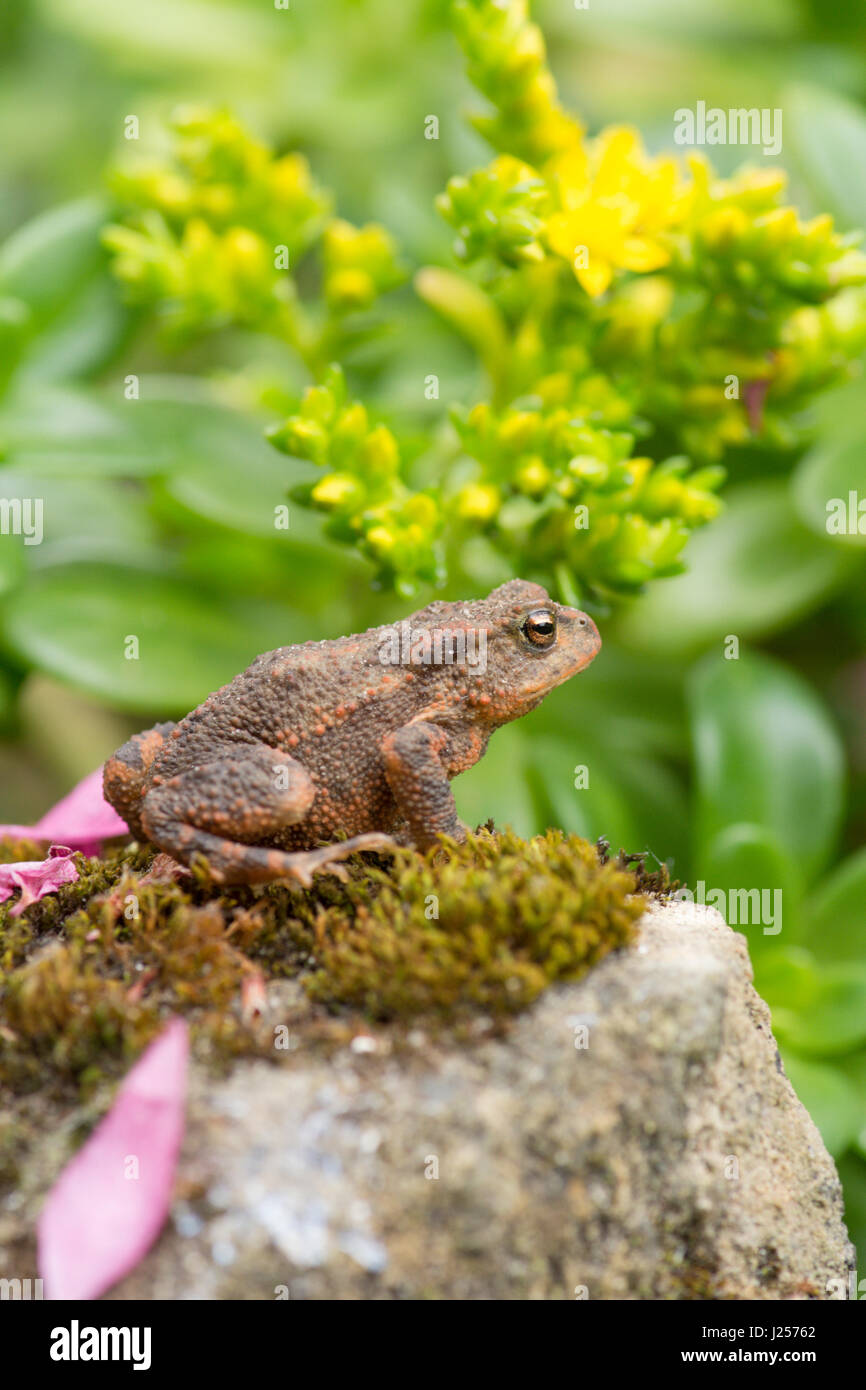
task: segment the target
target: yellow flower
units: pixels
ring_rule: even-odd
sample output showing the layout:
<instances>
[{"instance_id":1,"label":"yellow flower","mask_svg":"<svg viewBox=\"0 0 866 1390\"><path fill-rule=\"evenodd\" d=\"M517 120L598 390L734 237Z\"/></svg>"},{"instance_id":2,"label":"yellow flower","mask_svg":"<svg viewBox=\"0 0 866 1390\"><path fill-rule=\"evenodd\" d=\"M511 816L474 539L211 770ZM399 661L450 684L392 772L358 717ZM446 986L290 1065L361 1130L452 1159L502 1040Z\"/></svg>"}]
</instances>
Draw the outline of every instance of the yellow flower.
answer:
<instances>
[{"instance_id":1,"label":"yellow flower","mask_svg":"<svg viewBox=\"0 0 866 1390\"><path fill-rule=\"evenodd\" d=\"M313 487L311 495L314 502L323 507L338 507L343 506L359 497L361 492L358 480L347 474L332 473L323 478Z\"/></svg>"},{"instance_id":2,"label":"yellow flower","mask_svg":"<svg viewBox=\"0 0 866 1390\"><path fill-rule=\"evenodd\" d=\"M643 273L665 267L671 258L662 234L682 220L687 200L680 183L678 166L672 158L651 159L644 150L638 133L625 127L608 130L586 146L576 146L552 164L550 171L559 196L560 209L548 221L547 235L551 250L570 261L580 284L593 298L605 292L618 268Z\"/></svg>"},{"instance_id":3,"label":"yellow flower","mask_svg":"<svg viewBox=\"0 0 866 1390\"><path fill-rule=\"evenodd\" d=\"M485 522L491 520L498 512L501 501L498 489L490 484L471 483L463 487L457 497L457 513L464 519Z\"/></svg>"}]
</instances>

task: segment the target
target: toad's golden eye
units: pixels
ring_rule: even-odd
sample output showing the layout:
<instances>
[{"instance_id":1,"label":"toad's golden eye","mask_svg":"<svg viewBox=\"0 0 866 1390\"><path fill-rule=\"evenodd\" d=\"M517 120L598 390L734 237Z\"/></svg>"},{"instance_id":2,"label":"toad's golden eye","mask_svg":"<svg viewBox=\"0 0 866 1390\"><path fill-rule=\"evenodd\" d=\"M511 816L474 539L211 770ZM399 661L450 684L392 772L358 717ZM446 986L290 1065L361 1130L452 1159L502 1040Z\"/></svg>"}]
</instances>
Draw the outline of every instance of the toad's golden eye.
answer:
<instances>
[{"instance_id":1,"label":"toad's golden eye","mask_svg":"<svg viewBox=\"0 0 866 1390\"><path fill-rule=\"evenodd\" d=\"M538 648L547 648L553 645L556 637L556 618L554 613L548 610L538 609L529 614L521 625L521 630L532 645Z\"/></svg>"}]
</instances>

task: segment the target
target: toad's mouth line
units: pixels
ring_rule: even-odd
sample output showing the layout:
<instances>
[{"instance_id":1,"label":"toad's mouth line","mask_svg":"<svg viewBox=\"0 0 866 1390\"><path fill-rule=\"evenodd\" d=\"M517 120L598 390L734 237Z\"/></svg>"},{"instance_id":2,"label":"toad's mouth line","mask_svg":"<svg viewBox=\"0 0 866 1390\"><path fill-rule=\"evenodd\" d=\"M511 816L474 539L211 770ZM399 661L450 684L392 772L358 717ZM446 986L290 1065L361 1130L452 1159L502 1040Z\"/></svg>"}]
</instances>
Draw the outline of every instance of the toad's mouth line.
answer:
<instances>
[{"instance_id":1,"label":"toad's mouth line","mask_svg":"<svg viewBox=\"0 0 866 1390\"><path fill-rule=\"evenodd\" d=\"M569 680L588 666L594 658L594 653L593 656L582 658L579 663L564 669L560 668L552 679L545 680L535 685L522 687L519 697L521 704L526 699L541 698Z\"/></svg>"}]
</instances>

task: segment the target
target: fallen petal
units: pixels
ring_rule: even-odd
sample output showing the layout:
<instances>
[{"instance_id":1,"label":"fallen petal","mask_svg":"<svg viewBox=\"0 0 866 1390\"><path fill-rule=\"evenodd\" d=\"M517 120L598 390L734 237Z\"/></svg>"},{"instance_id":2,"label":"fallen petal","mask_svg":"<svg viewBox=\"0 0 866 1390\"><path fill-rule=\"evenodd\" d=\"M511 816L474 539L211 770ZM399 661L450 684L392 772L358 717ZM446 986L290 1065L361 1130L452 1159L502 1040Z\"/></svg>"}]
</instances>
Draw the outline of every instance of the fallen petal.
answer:
<instances>
[{"instance_id":1,"label":"fallen petal","mask_svg":"<svg viewBox=\"0 0 866 1390\"><path fill-rule=\"evenodd\" d=\"M149 985L158 977L159 973L158 969L152 968L145 971L134 984L130 986L126 993L126 998L129 1003L138 1003L143 997L145 991Z\"/></svg>"},{"instance_id":2,"label":"fallen petal","mask_svg":"<svg viewBox=\"0 0 866 1390\"><path fill-rule=\"evenodd\" d=\"M20 899L10 911L10 915L18 916L30 905L58 888L63 884L77 881L79 873L72 859L73 850L63 845L52 845L45 860L0 864L0 902L6 901L19 889L21 893Z\"/></svg>"},{"instance_id":3,"label":"fallen petal","mask_svg":"<svg viewBox=\"0 0 866 1390\"><path fill-rule=\"evenodd\" d=\"M53 807L34 825L0 824L0 838L45 840L62 842L88 855L98 854L102 840L130 834L127 825L104 799L102 788L102 767L85 778L65 797Z\"/></svg>"},{"instance_id":4,"label":"fallen petal","mask_svg":"<svg viewBox=\"0 0 866 1390\"><path fill-rule=\"evenodd\" d=\"M264 976L258 970L253 973L245 976L241 985L241 1014L243 1022L248 1025L263 1015L267 1008L267 994Z\"/></svg>"},{"instance_id":5,"label":"fallen petal","mask_svg":"<svg viewBox=\"0 0 866 1390\"><path fill-rule=\"evenodd\" d=\"M38 1221L38 1263L47 1299L95 1299L138 1265L159 1234L169 1209L178 1155L184 1129L188 1034L184 1020L174 1019L145 1052L123 1081L110 1111L61 1174L48 1196Z\"/></svg>"},{"instance_id":6,"label":"fallen petal","mask_svg":"<svg viewBox=\"0 0 866 1390\"><path fill-rule=\"evenodd\" d=\"M0 838L4 838L16 841L21 840L31 840L39 837L35 834L34 827L8 823L6 824L0 824Z\"/></svg>"},{"instance_id":7,"label":"fallen petal","mask_svg":"<svg viewBox=\"0 0 866 1390\"><path fill-rule=\"evenodd\" d=\"M46 813L32 829L31 834L37 838L62 841L87 854L96 853L102 840L129 834L127 825L104 798L102 787L103 771L100 767L86 777L65 797Z\"/></svg>"}]
</instances>

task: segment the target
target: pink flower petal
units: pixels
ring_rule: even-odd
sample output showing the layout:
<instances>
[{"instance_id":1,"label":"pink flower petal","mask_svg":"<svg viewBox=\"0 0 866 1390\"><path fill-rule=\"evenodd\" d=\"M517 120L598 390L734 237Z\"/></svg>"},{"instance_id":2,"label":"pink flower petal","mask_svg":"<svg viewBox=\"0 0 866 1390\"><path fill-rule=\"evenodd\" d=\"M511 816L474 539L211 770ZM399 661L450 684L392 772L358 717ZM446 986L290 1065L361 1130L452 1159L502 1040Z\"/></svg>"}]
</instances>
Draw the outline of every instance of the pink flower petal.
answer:
<instances>
[{"instance_id":1,"label":"pink flower petal","mask_svg":"<svg viewBox=\"0 0 866 1390\"><path fill-rule=\"evenodd\" d=\"M0 838L7 838L13 840L31 840L39 837L34 834L34 827L15 824L9 824L0 824Z\"/></svg>"},{"instance_id":2,"label":"pink flower petal","mask_svg":"<svg viewBox=\"0 0 866 1390\"><path fill-rule=\"evenodd\" d=\"M83 779L73 790L42 817L34 828L41 838L51 839L60 838L73 842L80 839L95 842L129 833L126 824L103 797L103 770L101 766Z\"/></svg>"},{"instance_id":3,"label":"pink flower petal","mask_svg":"<svg viewBox=\"0 0 866 1390\"><path fill-rule=\"evenodd\" d=\"M188 1035L185 1021L175 1018L143 1054L121 1085L110 1111L64 1170L50 1192L38 1220L38 1265L48 1299L95 1299L137 1266L160 1232L169 1209L177 1159L184 1129Z\"/></svg>"},{"instance_id":4,"label":"pink flower petal","mask_svg":"<svg viewBox=\"0 0 866 1390\"><path fill-rule=\"evenodd\" d=\"M12 916L19 916L24 909L47 894L55 891L63 884L76 881L80 875L71 858L73 851L65 846L52 845L44 861L26 861L9 864L0 864L0 902L6 901L17 890L21 891L21 900L9 911Z\"/></svg>"},{"instance_id":5,"label":"pink flower petal","mask_svg":"<svg viewBox=\"0 0 866 1390\"><path fill-rule=\"evenodd\" d=\"M52 808L34 826L0 825L0 836L16 839L26 838L62 842L89 855L97 853L103 839L129 835L128 826L105 800L102 788L103 769L99 768L82 780L71 792Z\"/></svg>"}]
</instances>

